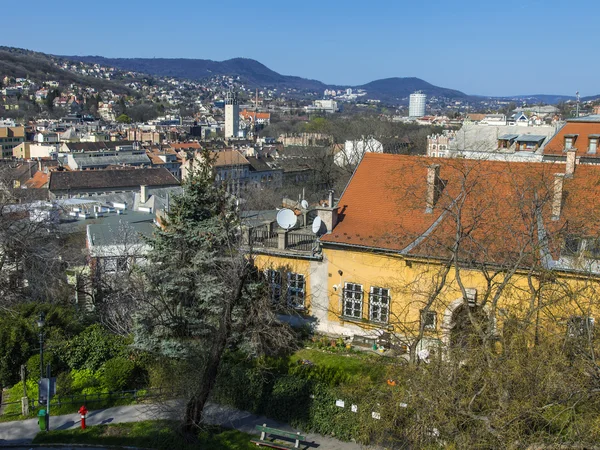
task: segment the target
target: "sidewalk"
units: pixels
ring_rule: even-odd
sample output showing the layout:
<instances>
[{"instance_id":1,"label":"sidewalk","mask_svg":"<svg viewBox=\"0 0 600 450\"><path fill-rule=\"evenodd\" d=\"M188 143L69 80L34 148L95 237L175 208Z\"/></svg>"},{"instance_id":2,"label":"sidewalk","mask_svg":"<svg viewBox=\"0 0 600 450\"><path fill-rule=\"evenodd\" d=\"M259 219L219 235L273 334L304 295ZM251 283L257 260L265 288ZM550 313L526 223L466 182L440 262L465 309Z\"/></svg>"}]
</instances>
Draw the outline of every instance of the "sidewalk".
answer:
<instances>
[{"instance_id":1,"label":"sidewalk","mask_svg":"<svg viewBox=\"0 0 600 450\"><path fill-rule=\"evenodd\" d=\"M87 426L105 424L131 422L146 420L169 419L178 420L181 416L182 406L180 402L171 402L164 405L135 405L121 406L88 412ZM298 431L289 426L264 417L255 415L229 407L212 404L208 404L205 411L207 423L235 429L252 434L256 434L254 427L265 423L269 426L294 432ZM40 430L36 419L0 423L0 447L4 445L29 444ZM306 441L312 443L308 448L318 448L330 450L360 450L370 448L354 443L344 442L328 437L315 434L306 434ZM61 430L80 427L80 419L78 413L60 416L50 416L50 430Z\"/></svg>"}]
</instances>

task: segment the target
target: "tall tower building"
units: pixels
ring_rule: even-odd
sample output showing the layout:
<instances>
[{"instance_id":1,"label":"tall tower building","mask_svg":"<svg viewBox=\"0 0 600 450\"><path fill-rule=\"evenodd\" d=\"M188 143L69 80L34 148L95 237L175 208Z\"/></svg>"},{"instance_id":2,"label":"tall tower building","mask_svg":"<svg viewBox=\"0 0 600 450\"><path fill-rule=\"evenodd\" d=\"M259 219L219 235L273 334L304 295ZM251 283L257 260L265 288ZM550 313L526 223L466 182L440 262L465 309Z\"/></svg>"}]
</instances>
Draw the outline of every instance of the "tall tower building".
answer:
<instances>
[{"instance_id":1,"label":"tall tower building","mask_svg":"<svg viewBox=\"0 0 600 450\"><path fill-rule=\"evenodd\" d=\"M225 138L237 138L239 129L239 106L237 96L237 94L233 92L228 92L226 96L225 103Z\"/></svg>"},{"instance_id":2,"label":"tall tower building","mask_svg":"<svg viewBox=\"0 0 600 450\"><path fill-rule=\"evenodd\" d=\"M425 116L426 95L421 92L422 91L418 91L410 95L409 110L409 117L421 117Z\"/></svg>"}]
</instances>

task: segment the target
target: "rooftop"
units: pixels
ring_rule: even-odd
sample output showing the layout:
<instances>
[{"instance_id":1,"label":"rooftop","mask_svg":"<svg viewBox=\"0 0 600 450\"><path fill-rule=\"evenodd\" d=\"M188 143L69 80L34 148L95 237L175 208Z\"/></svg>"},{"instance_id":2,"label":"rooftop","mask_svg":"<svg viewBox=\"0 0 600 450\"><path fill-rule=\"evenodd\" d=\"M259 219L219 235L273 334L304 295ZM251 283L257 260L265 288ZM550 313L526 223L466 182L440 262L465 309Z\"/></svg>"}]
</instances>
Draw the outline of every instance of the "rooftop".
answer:
<instances>
[{"instance_id":1,"label":"rooftop","mask_svg":"<svg viewBox=\"0 0 600 450\"><path fill-rule=\"evenodd\" d=\"M167 170L162 168L142 168L140 169L104 170L84 171L70 171L51 172L49 188L51 191L62 190L95 189L122 188L138 187L142 185L151 186L177 186L181 183Z\"/></svg>"}]
</instances>

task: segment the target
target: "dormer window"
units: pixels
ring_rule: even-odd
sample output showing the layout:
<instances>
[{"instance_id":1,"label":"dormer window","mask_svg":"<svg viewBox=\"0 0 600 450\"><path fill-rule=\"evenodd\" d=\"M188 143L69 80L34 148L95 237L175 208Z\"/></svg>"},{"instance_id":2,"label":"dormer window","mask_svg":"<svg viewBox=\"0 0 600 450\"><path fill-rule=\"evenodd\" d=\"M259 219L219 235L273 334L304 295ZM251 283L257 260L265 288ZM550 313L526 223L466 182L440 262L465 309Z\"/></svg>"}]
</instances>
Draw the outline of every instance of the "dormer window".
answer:
<instances>
[{"instance_id":1,"label":"dormer window","mask_svg":"<svg viewBox=\"0 0 600 450\"><path fill-rule=\"evenodd\" d=\"M589 135L588 153L592 154L596 154L597 152L598 146L598 142L600 138L600 135Z\"/></svg>"},{"instance_id":2,"label":"dormer window","mask_svg":"<svg viewBox=\"0 0 600 450\"><path fill-rule=\"evenodd\" d=\"M564 149L567 150L573 148L578 135L574 134L568 134L563 138L565 139L564 144Z\"/></svg>"}]
</instances>

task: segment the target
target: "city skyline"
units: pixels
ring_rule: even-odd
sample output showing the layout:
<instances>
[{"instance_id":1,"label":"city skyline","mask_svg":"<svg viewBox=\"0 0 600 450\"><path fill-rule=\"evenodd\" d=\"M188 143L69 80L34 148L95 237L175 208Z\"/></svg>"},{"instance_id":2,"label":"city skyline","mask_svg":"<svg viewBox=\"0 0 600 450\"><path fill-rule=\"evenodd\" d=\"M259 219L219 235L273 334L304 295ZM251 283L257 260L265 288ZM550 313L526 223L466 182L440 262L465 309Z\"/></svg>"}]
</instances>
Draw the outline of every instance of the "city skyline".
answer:
<instances>
[{"instance_id":1,"label":"city skyline","mask_svg":"<svg viewBox=\"0 0 600 450\"><path fill-rule=\"evenodd\" d=\"M46 12L42 2L32 1L32 10L44 11L28 17L29 31L22 33L22 23L7 21L2 44L60 55L99 55L107 57L152 57L224 60L239 57L255 59L278 73L319 80L327 84L360 85L378 79L393 77L419 77L435 85L459 90L472 95L502 96L536 94L574 95L577 90L584 96L600 94L594 75L600 65L588 55L594 54L594 42L588 36L594 28L594 19L600 11L600 6L587 0L575 3L510 1L495 5L468 0L457 6L438 1L421 4L400 5L385 2L367 7L355 1L326 4L308 0L299 9L271 1L261 3L260 7L235 1L199 5L186 1L179 1L166 12L158 3L133 1L125 4L107 0L102 9L92 9L69 0ZM4 11L7 17L19 13L17 4L8 4ZM586 69L575 69L576 61L586 61Z\"/></svg>"}]
</instances>

